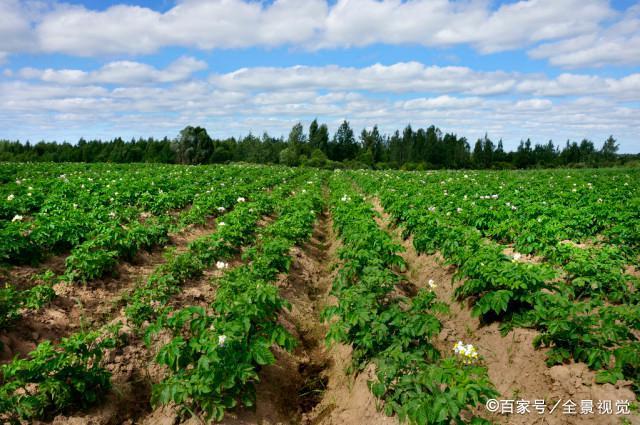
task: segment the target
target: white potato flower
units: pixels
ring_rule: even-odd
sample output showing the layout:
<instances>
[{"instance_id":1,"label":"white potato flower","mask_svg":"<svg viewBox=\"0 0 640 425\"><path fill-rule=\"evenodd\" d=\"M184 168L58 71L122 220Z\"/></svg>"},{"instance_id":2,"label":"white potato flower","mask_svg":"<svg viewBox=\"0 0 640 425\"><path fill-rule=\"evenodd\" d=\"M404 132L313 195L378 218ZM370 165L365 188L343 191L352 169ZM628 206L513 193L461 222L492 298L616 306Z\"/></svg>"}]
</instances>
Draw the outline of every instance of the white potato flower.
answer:
<instances>
[{"instance_id":1,"label":"white potato flower","mask_svg":"<svg viewBox=\"0 0 640 425\"><path fill-rule=\"evenodd\" d=\"M464 364L470 364L474 361L478 359L478 353L475 347L471 344L467 344L465 345L462 341L458 341L454 346L453 352L461 357Z\"/></svg>"},{"instance_id":2,"label":"white potato flower","mask_svg":"<svg viewBox=\"0 0 640 425\"><path fill-rule=\"evenodd\" d=\"M221 347L223 347L225 344L227 338L226 335L219 335L218 338L218 345Z\"/></svg>"}]
</instances>

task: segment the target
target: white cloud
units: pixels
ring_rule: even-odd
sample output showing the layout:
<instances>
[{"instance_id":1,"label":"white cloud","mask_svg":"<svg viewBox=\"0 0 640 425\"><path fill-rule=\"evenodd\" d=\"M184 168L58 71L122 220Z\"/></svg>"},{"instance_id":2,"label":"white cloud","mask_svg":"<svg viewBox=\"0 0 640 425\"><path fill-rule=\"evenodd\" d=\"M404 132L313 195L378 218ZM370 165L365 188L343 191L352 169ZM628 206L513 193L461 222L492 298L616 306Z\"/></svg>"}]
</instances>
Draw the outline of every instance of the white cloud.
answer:
<instances>
[{"instance_id":1,"label":"white cloud","mask_svg":"<svg viewBox=\"0 0 640 425\"><path fill-rule=\"evenodd\" d=\"M637 136L640 132L640 110L628 103L640 100L640 73L616 79L583 74L562 74L554 78L533 74L478 71L463 67L432 67L415 62L352 68L334 66L270 68L249 68L201 79L191 74L204 66L192 58L182 58L161 70L142 63L110 63L96 70L23 69L13 73L9 70L0 82L0 125L3 129L2 137L38 140L42 138L75 140L80 137L149 136L171 136L188 124L205 125L217 136L237 136L251 131L256 135L266 130L277 135L286 133L293 123L318 118L335 128L342 119L349 119L356 130L377 123L383 131L389 132L410 123L416 126L435 125L473 140L488 131L493 138L503 137L507 143L516 143L522 137L532 136L537 141L590 138L599 141L612 134L619 138L625 151L639 151Z\"/></svg>"},{"instance_id":2,"label":"white cloud","mask_svg":"<svg viewBox=\"0 0 640 425\"><path fill-rule=\"evenodd\" d=\"M81 70L71 69L56 70L52 69L46 69L24 68L19 71L19 76L26 79L39 79L47 82L63 84L110 84L131 85L145 83L163 83L174 82L188 79L193 73L208 68L206 63L191 57L180 57L163 70L159 70L149 65L138 62L126 61L119 61L108 63L98 70L89 72Z\"/></svg>"},{"instance_id":3,"label":"white cloud","mask_svg":"<svg viewBox=\"0 0 640 425\"><path fill-rule=\"evenodd\" d=\"M529 51L531 57L539 59L548 59L552 64L568 68L585 67L598 67L610 65L634 65L640 63L640 5L635 5L627 10L618 21L608 27L602 27L593 32L551 43L545 43Z\"/></svg>"},{"instance_id":4,"label":"white cloud","mask_svg":"<svg viewBox=\"0 0 640 425\"><path fill-rule=\"evenodd\" d=\"M4 0L0 2L0 56L4 56L9 52L14 52L30 48L32 36L31 26L28 15L28 9L16 0Z\"/></svg>"},{"instance_id":5,"label":"white cloud","mask_svg":"<svg viewBox=\"0 0 640 425\"><path fill-rule=\"evenodd\" d=\"M107 54L148 54L166 46L196 47L202 49L247 47L256 45L269 46L301 43L313 37L315 32L320 28L328 7L324 0L276 0L272 5L238 0L183 0L164 14L139 6L117 5L102 11L90 10L80 6L61 6L55 11L46 16L37 28L37 34L42 50L46 52L59 52L83 56L93 56Z\"/></svg>"},{"instance_id":6,"label":"white cloud","mask_svg":"<svg viewBox=\"0 0 640 425\"><path fill-rule=\"evenodd\" d=\"M413 44L431 47L443 47L464 44L484 53L531 47L530 56L537 58L549 59L551 63L568 67L614 64L625 65L640 63L639 6L631 8L620 18L605 0L523 0L501 5L495 10L490 1L412 0L339 0L332 5L326 0L276 0L272 3L246 0L178 0L175 5L164 13L144 7L120 4L99 11L52 0L45 2L3 0L0 4L0 53L30 52L61 53L80 56L102 56L150 54L171 46L209 50L231 48L289 46L312 49L371 45L375 43L393 44Z\"/></svg>"},{"instance_id":7,"label":"white cloud","mask_svg":"<svg viewBox=\"0 0 640 425\"><path fill-rule=\"evenodd\" d=\"M482 106L483 100L478 97L473 97L459 98L446 95L432 98L417 98L405 101L397 102L395 106L407 110L432 109L439 109L443 110L452 109L464 109Z\"/></svg>"},{"instance_id":8,"label":"white cloud","mask_svg":"<svg viewBox=\"0 0 640 425\"><path fill-rule=\"evenodd\" d=\"M339 0L331 10L327 19L326 34L320 42L320 46L337 46L366 45L378 42L395 44L402 43L414 43L430 46L446 46L463 43L471 44L483 52L493 52L525 46L543 40L550 40L587 33L596 29L599 22L612 15L607 3L599 0L588 2L580 0L534 0L502 5L495 11L489 10L490 2L465 2L457 3L444 0L417 0L404 2L400 0L377 1L373 0Z\"/></svg>"},{"instance_id":9,"label":"white cloud","mask_svg":"<svg viewBox=\"0 0 640 425\"><path fill-rule=\"evenodd\" d=\"M549 110L553 105L552 101L548 99L533 98L533 99L522 100L518 101L513 105L514 109L524 111L538 111Z\"/></svg>"},{"instance_id":10,"label":"white cloud","mask_svg":"<svg viewBox=\"0 0 640 425\"><path fill-rule=\"evenodd\" d=\"M224 74L213 74L209 80L214 86L228 90L259 90L264 91L324 89L341 91L345 90L352 91L358 90L388 93L451 93L481 96L497 95L513 93L540 96L582 96L592 94L599 94L627 100L640 100L640 73L632 74L622 78L604 78L599 76L567 73L551 79L543 75L496 71L476 71L466 67L449 67L429 66L416 62L405 62L386 66L378 64L362 68L331 66L296 66L283 68L271 67L244 68Z\"/></svg>"},{"instance_id":11,"label":"white cloud","mask_svg":"<svg viewBox=\"0 0 640 425\"><path fill-rule=\"evenodd\" d=\"M216 136L236 136L250 132L258 134L265 130L276 135L285 134L294 123L300 120L307 122L316 117L335 129L342 119L348 119L355 130L377 123L383 131L390 132L409 123L416 127L434 124L446 131L452 131L473 141L487 130L492 138L504 138L507 147L514 147L522 137L534 137L536 141L590 138L599 143L612 133L620 140L624 151L640 151L636 135L640 133L640 110L629 106L612 94L606 96L599 94L574 98L535 94L531 91L559 91L558 87L571 87L575 91L585 91L601 82L584 76L566 82L567 77L556 79L563 84L531 88L521 92L519 81L534 78L526 75L514 75L512 89L508 96L482 96L470 93L479 88L465 86L464 81L459 86L468 93L452 91L437 95L409 94L394 95L393 91L351 90L327 83L343 71L337 68L314 86L300 86L298 79L287 76L288 68L280 69L283 79L264 86L237 84L218 84L221 80L216 77L212 81L193 79L183 81L130 84L109 88L94 82L84 84L66 80L44 81L40 79L26 81L12 78L0 82L0 124L3 129L2 137L38 140L43 138L74 141L81 136L88 138L103 137L173 136L187 124L204 125ZM365 84L383 86L388 83L393 90L400 90L403 80L376 67L365 72ZM407 72L402 75L405 83L410 83L415 73ZM616 79L621 87L628 87L628 83ZM456 87L456 81L447 83L444 87ZM396 68L401 70L414 69L410 66ZM323 75L312 68L312 75ZM351 78L358 79L357 68Z\"/></svg>"},{"instance_id":12,"label":"white cloud","mask_svg":"<svg viewBox=\"0 0 640 425\"><path fill-rule=\"evenodd\" d=\"M245 68L225 74L215 74L210 77L210 83L223 90L262 91L276 90L279 96L290 90L328 89L333 90L361 90L391 93L427 92L472 94L477 96L511 93L529 93L540 96L582 95L592 93L625 96L637 95L640 84L640 74L632 74L621 79L605 78L591 75L563 74L554 79L548 79L540 75L499 72L481 72L462 67L448 67L426 66L414 61L386 66L378 64L363 68L347 68L335 66L311 67L298 66L283 68ZM25 79L36 79L51 83L79 85L94 84L116 84L125 86L182 81L191 77L193 73L206 68L206 63L190 57L181 57L164 69L158 69L143 63L127 61L112 62L95 71L24 68L17 72L16 76ZM6 68L4 76L11 77L14 73Z\"/></svg>"},{"instance_id":13,"label":"white cloud","mask_svg":"<svg viewBox=\"0 0 640 425\"><path fill-rule=\"evenodd\" d=\"M296 66L284 68L269 67L244 68L225 74L215 74L209 79L214 85L228 89L259 90L270 89L274 90L302 88L327 88L345 90L365 90L400 93L407 92L448 92L452 91L480 95L497 94L507 92L514 87L517 81L509 74L502 72L477 72L465 67L450 67L426 66L417 62L404 62L387 66L378 64L363 68L341 67L332 65L316 67L304 66Z\"/></svg>"}]
</instances>

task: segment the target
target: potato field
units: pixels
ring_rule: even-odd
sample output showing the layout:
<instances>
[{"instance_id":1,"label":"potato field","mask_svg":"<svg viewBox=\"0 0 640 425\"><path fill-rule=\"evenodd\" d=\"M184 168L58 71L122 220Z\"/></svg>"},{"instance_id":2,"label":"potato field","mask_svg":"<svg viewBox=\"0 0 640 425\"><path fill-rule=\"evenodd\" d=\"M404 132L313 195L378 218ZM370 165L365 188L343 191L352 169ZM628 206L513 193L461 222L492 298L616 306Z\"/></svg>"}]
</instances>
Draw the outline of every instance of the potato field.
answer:
<instances>
[{"instance_id":1,"label":"potato field","mask_svg":"<svg viewBox=\"0 0 640 425\"><path fill-rule=\"evenodd\" d=\"M640 169L571 169L516 171L335 171L255 165L52 164L0 163L0 422L74 424L393 424L640 424Z\"/></svg>"}]
</instances>

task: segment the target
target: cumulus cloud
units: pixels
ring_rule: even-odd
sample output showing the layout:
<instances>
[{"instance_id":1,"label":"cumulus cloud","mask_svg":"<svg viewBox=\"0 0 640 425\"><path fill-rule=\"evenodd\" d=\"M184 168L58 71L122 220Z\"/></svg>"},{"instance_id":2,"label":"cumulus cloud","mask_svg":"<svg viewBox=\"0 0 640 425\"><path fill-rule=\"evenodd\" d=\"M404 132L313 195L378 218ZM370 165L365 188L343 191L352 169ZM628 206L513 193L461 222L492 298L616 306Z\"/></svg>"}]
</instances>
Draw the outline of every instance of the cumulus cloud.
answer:
<instances>
[{"instance_id":1,"label":"cumulus cloud","mask_svg":"<svg viewBox=\"0 0 640 425\"><path fill-rule=\"evenodd\" d=\"M565 75L552 80L534 75L508 74L486 77L490 86L506 75L512 82L509 91L498 96L473 94L487 89L469 84L464 77L474 70L461 70L459 81L454 80L423 92L406 92L402 88L428 67L408 66L390 67L348 68L347 77L357 81L363 72L363 86L351 87L352 83L335 83L344 70L340 68L312 67L306 73L320 80L307 80L301 85L298 67L280 69L281 80L275 79L276 71L270 69L262 84L245 84L245 79L223 78L228 74L216 75L209 79L190 78L163 83L160 77L154 82L142 81L137 84L107 84L118 79L102 77L103 68L72 78L42 78L47 72L36 72L33 79L25 80L21 71L0 81L0 121L4 137L38 140L42 138L75 140L81 136L111 138L117 135L125 137L173 135L187 124L205 125L216 136L236 136L251 131L258 134L265 130L275 135L284 134L300 119L307 122L317 117L335 129L342 119L348 119L356 130L377 123L383 131L390 132L408 123L418 126L435 125L473 140L488 131L491 136L504 138L507 147L513 147L521 137L535 137L537 141L591 138L599 142L611 133L617 137L626 151L638 151L636 135L640 132L640 110L626 104L623 92L638 82L638 76L612 80L611 93L583 95L602 83L597 77ZM240 74L256 72L261 75L264 69L245 69ZM538 85L520 86L528 81L546 82ZM430 75L443 75L448 71L435 69ZM400 70L399 76L388 70ZM361 87L379 87L375 91ZM170 67L153 72L166 72ZM391 89L382 91L386 84Z\"/></svg>"},{"instance_id":2,"label":"cumulus cloud","mask_svg":"<svg viewBox=\"0 0 640 425\"><path fill-rule=\"evenodd\" d=\"M162 70L157 69L144 63L129 61L118 61L109 63L97 70L91 72L75 69L64 69L60 70L50 69L23 68L17 74L24 79L39 79L47 82L65 84L108 84L131 85L143 83L164 83L180 81L189 78L193 73L208 68L206 63L191 57L181 57Z\"/></svg>"},{"instance_id":3,"label":"cumulus cloud","mask_svg":"<svg viewBox=\"0 0 640 425\"><path fill-rule=\"evenodd\" d=\"M30 48L32 37L31 24L29 18L29 10L17 0L3 0L0 4L0 56L4 56L9 52L15 52Z\"/></svg>"},{"instance_id":4,"label":"cumulus cloud","mask_svg":"<svg viewBox=\"0 0 640 425\"><path fill-rule=\"evenodd\" d=\"M430 66L417 62L402 62L390 65L376 64L360 68L331 65L323 66L264 67L244 68L223 74L210 74L208 83L220 90L231 92L256 92L271 93L257 98L262 103L273 103L282 98L316 90L328 90L334 92L348 92L365 91L396 94L414 93L459 94L478 96L488 96L510 94L525 94L535 96L583 96L596 94L629 101L640 100L640 72L617 78L611 78L588 74L563 73L552 79L539 74L495 71L477 71L467 67L439 66ZM74 85L99 84L114 84L123 86L184 81L192 78L194 73L207 68L206 62L190 57L181 57L162 70L140 62L124 61L111 62L96 70L23 68L16 73L17 78L36 80L52 83ZM441 96L440 101L455 100Z\"/></svg>"},{"instance_id":5,"label":"cumulus cloud","mask_svg":"<svg viewBox=\"0 0 640 425\"><path fill-rule=\"evenodd\" d=\"M407 92L424 91L444 92L451 91L474 94L497 94L506 92L513 88L517 82L511 75L503 72L477 72L467 67L451 67L427 66L417 62L404 62L386 66L378 64L362 68L342 67L333 65L316 67L306 66L296 66L284 68L267 67L244 68L225 74L213 74L209 80L215 85L223 88L248 90L259 89L271 89L275 90L301 88L328 88L344 90L364 90L394 92L398 93Z\"/></svg>"},{"instance_id":6,"label":"cumulus cloud","mask_svg":"<svg viewBox=\"0 0 640 425\"><path fill-rule=\"evenodd\" d=\"M539 59L548 59L552 64L568 68L585 67L583 66L596 67L611 65L632 65L640 63L640 5L635 5L626 10L620 19L610 26L600 28L596 31L550 43L545 43L533 49L529 53L531 57Z\"/></svg>"},{"instance_id":7,"label":"cumulus cloud","mask_svg":"<svg viewBox=\"0 0 640 425\"><path fill-rule=\"evenodd\" d=\"M331 66L262 67L244 68L224 74L213 74L210 78L210 82L217 87L229 90L291 90L298 89L357 90L392 93L453 93L480 96L498 95L511 93L541 96L582 96L592 94L600 94L626 100L640 100L640 74L631 74L622 78L606 78L594 75L572 74L566 73L552 79L543 75L496 71L477 71L467 67L437 66L427 66L418 62L403 62L390 65L377 64L363 68Z\"/></svg>"},{"instance_id":8,"label":"cumulus cloud","mask_svg":"<svg viewBox=\"0 0 640 425\"><path fill-rule=\"evenodd\" d=\"M476 107L481 107L484 103L482 99L477 97L469 97L461 98L445 95L431 98L416 98L406 101L396 102L395 106L402 109L409 110L439 110L460 109L464 109Z\"/></svg>"},{"instance_id":9,"label":"cumulus cloud","mask_svg":"<svg viewBox=\"0 0 640 425\"><path fill-rule=\"evenodd\" d=\"M312 38L321 27L329 5L323 0L276 0L271 5L240 0L184 0L163 14L150 9L137 6L117 5L102 11L89 10L81 6L61 6L45 17L35 30L42 49L46 52L59 52L84 56L125 53L130 54L148 54L167 46L195 47L200 49L231 48L254 46L272 46L301 43Z\"/></svg>"},{"instance_id":10,"label":"cumulus cloud","mask_svg":"<svg viewBox=\"0 0 640 425\"><path fill-rule=\"evenodd\" d=\"M529 45L535 42L587 33L596 29L599 22L612 15L607 2L598 0L586 3L580 0L544 0L522 1L503 5L493 12L487 2L465 2L457 3L444 0L417 0L406 2L399 0L378 1L374 0L339 0L331 10L327 19L325 35L319 43L323 46L367 45L378 42L387 43L414 43L430 46L446 46L463 43L471 44L483 52L494 52Z\"/></svg>"},{"instance_id":11,"label":"cumulus cloud","mask_svg":"<svg viewBox=\"0 0 640 425\"><path fill-rule=\"evenodd\" d=\"M543 111L551 109L553 105L552 101L548 99L533 98L533 99L522 100L518 101L513 105L514 109L522 111Z\"/></svg>"},{"instance_id":12,"label":"cumulus cloud","mask_svg":"<svg viewBox=\"0 0 640 425\"><path fill-rule=\"evenodd\" d=\"M561 67L606 64L636 64L640 62L639 50L638 6L630 8L620 19L605 0L523 0L501 5L496 10L486 1L416 0L339 0L332 4L325 0L276 0L270 3L246 0L180 0L165 13L134 5L120 4L101 10L59 2L20 2L16 0L0 1L0 52L34 52L61 53L80 56L131 55L151 54L165 47L174 46L207 50L252 47L293 46L306 49L340 48L375 44L414 44L432 47L444 47L462 44L471 46L483 53L531 47L531 57L548 59Z\"/></svg>"}]
</instances>

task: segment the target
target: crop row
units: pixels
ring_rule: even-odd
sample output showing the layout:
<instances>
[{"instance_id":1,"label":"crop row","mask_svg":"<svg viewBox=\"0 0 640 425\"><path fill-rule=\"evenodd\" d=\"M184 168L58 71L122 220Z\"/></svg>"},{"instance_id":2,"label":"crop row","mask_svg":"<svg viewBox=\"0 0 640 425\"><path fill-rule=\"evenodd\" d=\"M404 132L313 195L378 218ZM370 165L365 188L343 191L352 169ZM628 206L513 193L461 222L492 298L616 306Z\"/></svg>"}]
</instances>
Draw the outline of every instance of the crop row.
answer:
<instances>
[{"instance_id":1,"label":"crop row","mask_svg":"<svg viewBox=\"0 0 640 425\"><path fill-rule=\"evenodd\" d=\"M328 341L337 341L353 345L353 366L359 371L372 361L376 368L376 379L369 383L373 394L384 401L384 410L389 415L396 413L401 419L420 424L445 424L462 421L475 406L497 395L489 381L486 370L475 357L471 348L464 352L469 356L443 356L432 342L442 328L436 314L446 311L446 305L438 302L434 293L424 287L412 298L401 295L396 287L402 278L392 270L405 265L398 253L403 249L376 224L372 207L344 176L331 179L331 208L336 229L344 247L339 252L341 265L331 291L338 300L337 305L327 308L323 315L331 322ZM479 418L474 418L476 424L484 421Z\"/></svg>"},{"instance_id":2,"label":"crop row","mask_svg":"<svg viewBox=\"0 0 640 425\"><path fill-rule=\"evenodd\" d=\"M93 331L74 334L55 345L48 341L42 343L25 359L17 359L1 367L2 384L0 388L0 418L12 421L46 418L71 407L84 408L103 398L110 388L109 374L102 365L103 351L124 343L119 333L119 323ZM296 242L305 235L294 224L307 223L311 214L306 209L307 221L302 221L295 209L304 204L302 200L295 201L298 197L287 199L293 189L307 183L309 175L300 175L290 181L281 177L282 184L270 192L256 192L251 199L242 201L230 212L224 216L225 223L219 219L216 232L193 242L186 253L175 255L165 264L159 267L146 283L135 291L126 310L128 320L137 326L160 315L160 324L171 311L163 307L184 281L197 276L205 269L237 252L239 247L253 240L257 220L265 213L284 210L291 211L283 215L279 221L270 226L271 230L262 232L264 236L273 235L273 243L267 245L263 239L260 250L254 252L253 263L259 264L259 258L270 259L270 264L279 269L286 254L279 250L284 246L283 239L275 238L286 231Z\"/></svg>"},{"instance_id":3,"label":"crop row","mask_svg":"<svg viewBox=\"0 0 640 425\"><path fill-rule=\"evenodd\" d=\"M300 175L287 181L283 181L270 192L253 192L248 199L244 198L233 210L218 217L215 232L201 237L189 244L185 252L171 257L167 262L156 269L143 285L139 286L128 299L126 312L128 320L138 327L144 322L153 320L165 310L165 306L170 297L179 291L182 284L188 279L200 276L204 270L213 266L218 262L224 262L240 252L240 248L251 243L255 238L258 220L262 217L273 213L276 207L288 197L292 189L298 186L308 176Z\"/></svg>"},{"instance_id":4,"label":"crop row","mask_svg":"<svg viewBox=\"0 0 640 425\"><path fill-rule=\"evenodd\" d=\"M166 243L173 221L169 214L157 217L151 217L143 222L135 221L125 226L119 223L111 223L95 230L93 235L87 240L73 249L66 261L67 270L65 277L70 280L86 281L100 277L106 272L112 270L121 259L129 260L140 250L149 248ZM272 174L264 174L250 178L244 177L225 180L216 187L197 195L191 208L181 214L178 219L181 227L187 224L203 222L205 217L217 215L234 206L238 199L243 199L249 195L280 182L287 174L277 172Z\"/></svg>"},{"instance_id":5,"label":"crop row","mask_svg":"<svg viewBox=\"0 0 640 425\"><path fill-rule=\"evenodd\" d=\"M308 181L293 195L276 203L276 220L259 231L256 245L246 251L243 259L246 263L229 271L216 282L217 289L215 299L209 308L189 307L161 316L154 326L150 328L149 336L161 331L169 331L173 337L158 353L156 360L170 371L167 377L153 388L152 401L156 404L176 403L182 414L199 415L208 420L222 420L225 411L238 405L253 406L255 402L255 384L259 379L258 373L261 367L273 363L275 358L271 351L273 344L291 351L297 342L277 321L280 310L288 307L288 303L278 295L278 289L274 284L279 274L288 272L291 261L289 251L294 244L304 242L311 234L316 217L322 208L319 180L307 176Z\"/></svg>"},{"instance_id":6,"label":"crop row","mask_svg":"<svg viewBox=\"0 0 640 425\"><path fill-rule=\"evenodd\" d=\"M187 171L175 170L173 175L169 174L164 178L155 170L150 169L149 173L134 172L115 174L106 169L101 173L91 169L87 172L65 172L57 177L42 181L37 178L21 177L19 186L23 190L12 192L0 201L6 209L14 208L0 223L3 242L0 246L0 259L9 263L37 262L49 254L68 250L95 236L96 229L126 225L140 220L140 216L159 214L188 205L207 180L186 175ZM208 177L208 181L215 181L224 176L223 171L213 169L203 173L203 177ZM39 197L37 211L22 210L32 197ZM176 184L182 180L182 189ZM132 203L132 198L137 200L138 205Z\"/></svg>"},{"instance_id":7,"label":"crop row","mask_svg":"<svg viewBox=\"0 0 640 425\"><path fill-rule=\"evenodd\" d=\"M99 224L87 235L88 239L73 248L66 260L66 270L63 279L87 282L113 270L120 260L129 260L141 249L148 249L157 245L162 245L167 241L169 232L177 229L170 215L165 214L161 216L151 216L144 220L133 220L126 224L119 222L116 216L112 222ZM208 189L201 194L197 194L190 208L179 215L177 224L178 228L195 223L202 223L205 217L221 214L234 206L237 200L260 191L294 175L292 170L281 169L269 174L259 172L258 166L244 171L239 168L229 175L238 174L235 178L226 178L221 182L208 182ZM54 296L53 290L45 285L40 285L22 294L7 282L0 291L0 330L16 320L24 309L36 309ZM37 291L40 302L35 302L33 296ZM196 179L192 184L197 185L202 179ZM187 192L195 187L186 186ZM136 176L125 176L127 180ZM187 198L176 198L182 202ZM207 172L204 177L212 177Z\"/></svg>"},{"instance_id":8,"label":"crop row","mask_svg":"<svg viewBox=\"0 0 640 425\"><path fill-rule=\"evenodd\" d=\"M504 333L516 326L531 327L541 332L535 341L536 346L549 346L548 365L566 362L571 359L587 363L591 368L600 370L599 380L613 382L619 379L634 380L636 392L640 381L640 346L635 335L640 328L639 290L637 280L623 272L624 258L613 255L613 248L594 249L583 251L579 248L564 249L561 242L555 251L556 261L540 263L525 261L517 255L506 255L504 247L484 237L482 232L459 217L462 213L449 210L448 204L435 204L433 197L418 194L413 176L408 176L404 179L385 179L385 184L370 175L360 175L355 178L369 193L378 195L384 208L404 227L404 236L413 235L413 242L419 252L433 253L439 251L449 263L458 266L456 277L463 282L455 291L459 299L470 299L473 303L473 313L486 321L501 320ZM479 216L489 207L476 204ZM442 191L435 182L436 191Z\"/></svg>"},{"instance_id":9,"label":"crop row","mask_svg":"<svg viewBox=\"0 0 640 425\"><path fill-rule=\"evenodd\" d=\"M124 228L144 233L144 222L148 222L147 227L154 228L134 242L132 246L155 242L168 226L175 221L182 225L200 221L212 211L206 208L213 205L205 199L215 195L226 185L250 184L265 173L262 167L233 166L229 167L200 167L191 169L175 167L144 167L140 170L130 168L126 170L94 168L84 171L67 171L55 178L49 177L43 181L36 178L23 177L17 180L22 191L13 191L0 200L0 204L7 211L0 223L0 261L11 263L36 262L49 254L64 251L76 247L85 241L90 244L108 242L111 236ZM35 196L40 196L37 211L32 212L21 209ZM183 209L191 203L195 208L184 209L176 221L172 219L171 211ZM276 169L270 174L283 176L292 173L292 170ZM133 250L123 248L123 255Z\"/></svg>"}]
</instances>

